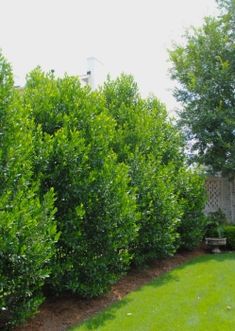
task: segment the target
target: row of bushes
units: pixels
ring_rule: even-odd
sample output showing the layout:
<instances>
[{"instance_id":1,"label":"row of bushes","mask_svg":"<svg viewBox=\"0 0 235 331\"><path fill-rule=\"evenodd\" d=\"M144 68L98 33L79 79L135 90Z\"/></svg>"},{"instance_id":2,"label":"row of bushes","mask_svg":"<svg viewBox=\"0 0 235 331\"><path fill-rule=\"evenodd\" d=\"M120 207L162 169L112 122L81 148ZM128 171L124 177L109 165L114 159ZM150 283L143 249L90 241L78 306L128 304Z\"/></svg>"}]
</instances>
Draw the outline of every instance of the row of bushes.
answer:
<instances>
[{"instance_id":1,"label":"row of bushes","mask_svg":"<svg viewBox=\"0 0 235 331\"><path fill-rule=\"evenodd\" d=\"M24 91L19 93L14 88L11 68L4 58L0 55L0 165L1 169L0 176L0 233L0 323L6 329L26 319L35 312L43 299L42 290L45 285L55 292L70 291L85 297L97 296L103 293L127 271L131 264L140 265L154 259L173 255L179 247L189 249L196 247L202 239L205 221L203 211L205 201L204 180L197 172L190 170L186 166L181 135L168 119L165 107L154 97L144 99L139 95L138 88L132 77L124 75L113 81L109 79L99 91L93 92L87 87L81 87L78 77L57 78L51 73L44 74L38 67L28 75Z\"/></svg>"}]
</instances>

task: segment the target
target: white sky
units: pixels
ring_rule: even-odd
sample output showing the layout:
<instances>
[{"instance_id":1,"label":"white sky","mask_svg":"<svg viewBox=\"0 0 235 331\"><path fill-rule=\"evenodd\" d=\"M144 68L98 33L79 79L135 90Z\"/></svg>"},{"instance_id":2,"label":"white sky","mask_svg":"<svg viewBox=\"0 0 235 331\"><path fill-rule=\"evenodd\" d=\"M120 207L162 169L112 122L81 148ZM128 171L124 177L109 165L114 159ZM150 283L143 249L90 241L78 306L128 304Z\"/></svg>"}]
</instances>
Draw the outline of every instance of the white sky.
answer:
<instances>
[{"instance_id":1,"label":"white sky","mask_svg":"<svg viewBox=\"0 0 235 331\"><path fill-rule=\"evenodd\" d=\"M56 74L61 75L65 72L69 74L83 74L86 70L86 57L94 56L104 63L103 71L114 77L122 72L133 74L144 96L153 93L166 103L169 110L173 110L176 105L171 90L175 84L170 80L168 71L169 67L167 48L171 47L173 41L179 41L186 27L201 25L203 16L216 14L216 0L0 0L0 47L7 58L11 63L16 77L16 83L23 85L25 75L36 66L40 65L43 70L55 69Z\"/></svg>"}]
</instances>

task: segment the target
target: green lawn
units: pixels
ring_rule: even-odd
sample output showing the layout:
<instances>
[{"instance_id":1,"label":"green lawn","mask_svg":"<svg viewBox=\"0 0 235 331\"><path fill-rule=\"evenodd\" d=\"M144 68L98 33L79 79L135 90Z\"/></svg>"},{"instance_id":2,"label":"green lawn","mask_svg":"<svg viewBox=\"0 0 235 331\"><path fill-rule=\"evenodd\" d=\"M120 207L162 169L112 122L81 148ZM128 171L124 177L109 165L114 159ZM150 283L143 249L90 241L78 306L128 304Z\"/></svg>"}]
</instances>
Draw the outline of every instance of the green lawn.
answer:
<instances>
[{"instance_id":1,"label":"green lawn","mask_svg":"<svg viewBox=\"0 0 235 331\"><path fill-rule=\"evenodd\" d=\"M189 330L198 331L223 331L221 330L231 331L235 330L235 253L227 253L219 255L206 255L195 259L189 263L187 263L160 277L136 291L129 294L121 301L95 316L81 325L70 329L76 331L94 330L105 331L185 331Z\"/></svg>"}]
</instances>

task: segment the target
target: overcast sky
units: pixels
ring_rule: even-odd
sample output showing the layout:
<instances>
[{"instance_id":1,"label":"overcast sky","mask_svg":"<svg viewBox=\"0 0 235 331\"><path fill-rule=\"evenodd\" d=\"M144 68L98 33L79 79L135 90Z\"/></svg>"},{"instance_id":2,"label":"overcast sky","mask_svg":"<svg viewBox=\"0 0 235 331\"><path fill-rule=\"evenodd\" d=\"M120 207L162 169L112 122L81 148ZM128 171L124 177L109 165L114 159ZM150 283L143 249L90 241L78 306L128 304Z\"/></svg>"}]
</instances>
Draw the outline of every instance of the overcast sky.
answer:
<instances>
[{"instance_id":1,"label":"overcast sky","mask_svg":"<svg viewBox=\"0 0 235 331\"><path fill-rule=\"evenodd\" d=\"M122 72L133 74L144 96L153 93L165 103L170 111L176 106L171 90L174 85L170 80L168 72L169 66L167 48L171 47L173 41L179 42L185 28L191 25L198 26L202 24L203 16L216 15L216 2L212 0L0 0L0 47L7 58L12 64L17 84L23 84L26 73L39 64L43 70L54 69L57 75L63 75L65 71L69 74L83 74L86 70L86 58L92 56L98 58L103 64L102 69L104 73L109 73L114 77Z\"/></svg>"}]
</instances>

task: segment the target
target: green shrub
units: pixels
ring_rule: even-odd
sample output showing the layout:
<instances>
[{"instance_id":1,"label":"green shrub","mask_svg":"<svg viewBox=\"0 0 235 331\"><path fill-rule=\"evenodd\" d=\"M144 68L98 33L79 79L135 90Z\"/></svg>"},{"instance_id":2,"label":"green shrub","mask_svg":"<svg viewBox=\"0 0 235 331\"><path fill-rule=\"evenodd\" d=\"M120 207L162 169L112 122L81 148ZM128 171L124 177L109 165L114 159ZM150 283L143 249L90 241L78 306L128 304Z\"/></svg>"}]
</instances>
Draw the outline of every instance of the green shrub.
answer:
<instances>
[{"instance_id":1,"label":"green shrub","mask_svg":"<svg viewBox=\"0 0 235 331\"><path fill-rule=\"evenodd\" d=\"M224 228L224 237L228 238L227 239L227 247L230 249L235 250L235 225L225 225Z\"/></svg>"},{"instance_id":2,"label":"green shrub","mask_svg":"<svg viewBox=\"0 0 235 331\"><path fill-rule=\"evenodd\" d=\"M55 251L55 243L57 239L56 226L53 220L54 216L54 194L52 190L39 199L37 185L32 179L32 168L33 142L32 130L33 124L28 117L28 110L22 107L21 101L14 89L11 68L0 54L0 77L1 81L0 90L0 181L0 297L0 328L6 330L22 322L36 312L38 307L43 300L41 290L46 278L49 277L50 272L49 263Z\"/></svg>"},{"instance_id":3,"label":"green shrub","mask_svg":"<svg viewBox=\"0 0 235 331\"><path fill-rule=\"evenodd\" d=\"M93 93L87 88L81 88L79 81L76 77L66 77L62 79L58 79L37 69L29 75L25 92L25 103L30 106L32 110L31 114L37 126L37 139L35 149L35 171L40 178L42 194L49 187L54 187L57 197L56 202L57 212L56 217L61 235L58 245L57 259L54 261L53 272L50 282L56 291L68 290L86 297L90 297L100 295L126 271L132 259L129 249L137 234L137 217L135 195L129 189L129 182L128 167L124 164L118 162L115 154L112 149L112 142L115 132L115 122L108 114L104 106L103 98L97 93Z\"/></svg>"},{"instance_id":4,"label":"green shrub","mask_svg":"<svg viewBox=\"0 0 235 331\"><path fill-rule=\"evenodd\" d=\"M180 219L181 213L181 207L178 202L175 192L174 177L178 167L182 164L184 158L181 152L181 142L180 135L168 120L165 108L156 98L150 98L145 100L140 97L137 86L131 76L121 75L118 79L114 80L109 79L105 84L102 90L106 103L106 107L117 123L115 138L113 143L113 147L118 156L119 161L124 162L129 166L131 179L130 189L136 193L137 205L140 216L138 237L133 246L134 259L135 263L140 264L154 258L162 258L163 256L172 255L176 249L175 245L177 237L177 225Z\"/></svg>"},{"instance_id":5,"label":"green shrub","mask_svg":"<svg viewBox=\"0 0 235 331\"><path fill-rule=\"evenodd\" d=\"M135 171L133 181L137 184L138 200L138 206L141 216L139 224L139 230L137 239L135 243L134 250L135 257L134 259L135 263L139 265L147 262L153 259L159 259L174 254L176 249L175 244L178 236L176 231L181 215L181 208L174 193L174 184L169 175L171 171L170 167L159 167L156 172L156 162L151 163L150 160L142 162L139 158L138 163L138 169L132 169Z\"/></svg>"},{"instance_id":6,"label":"green shrub","mask_svg":"<svg viewBox=\"0 0 235 331\"><path fill-rule=\"evenodd\" d=\"M50 274L49 262L54 252L54 244L57 239L56 232L56 227L53 221L53 202L54 204L53 192L48 193L45 197L43 202L41 203L33 190L28 190L19 189L12 198L12 192L8 192L1 196L0 205L0 291L0 324L5 330L9 327L22 322L34 314L43 300L43 296L41 291L46 279Z\"/></svg>"},{"instance_id":7,"label":"green shrub","mask_svg":"<svg viewBox=\"0 0 235 331\"><path fill-rule=\"evenodd\" d=\"M191 250L197 247L201 243L205 233L206 219L204 215L204 210L206 198L205 191L204 180L203 176L195 171L188 170L182 167L177 176L176 181L177 188L179 196L179 202L182 208L182 214L178 229L179 235L179 247L184 249Z\"/></svg>"}]
</instances>

